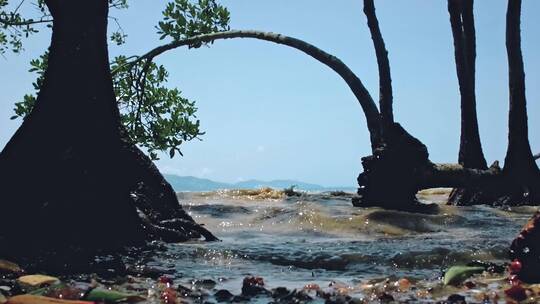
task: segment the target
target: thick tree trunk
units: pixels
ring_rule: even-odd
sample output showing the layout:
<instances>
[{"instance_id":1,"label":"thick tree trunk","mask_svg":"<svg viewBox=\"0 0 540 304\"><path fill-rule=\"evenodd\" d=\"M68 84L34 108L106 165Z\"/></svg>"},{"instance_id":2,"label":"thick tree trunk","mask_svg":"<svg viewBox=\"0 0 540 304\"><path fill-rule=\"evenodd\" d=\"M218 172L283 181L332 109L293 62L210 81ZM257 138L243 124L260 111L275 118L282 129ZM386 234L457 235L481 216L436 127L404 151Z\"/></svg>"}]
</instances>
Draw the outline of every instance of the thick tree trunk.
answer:
<instances>
[{"instance_id":1,"label":"thick tree trunk","mask_svg":"<svg viewBox=\"0 0 540 304\"><path fill-rule=\"evenodd\" d=\"M534 159L530 146L528 138L528 127L525 88L525 76L521 48L520 26L521 16L521 0L508 1L506 40L506 44L508 57L509 73L509 87L510 97L508 139L508 147L506 156L504 169L505 173L518 179L519 182L526 182L532 176L538 175L539 171Z\"/></svg>"},{"instance_id":2,"label":"thick tree trunk","mask_svg":"<svg viewBox=\"0 0 540 304\"><path fill-rule=\"evenodd\" d=\"M448 0L448 8L454 44L456 68L460 90L461 102L461 130L459 154L458 160L460 164L467 168L482 169L487 169L487 164L482 149L478 126L476 107L475 82L476 45L473 6L473 0ZM477 188L466 187L464 188L455 188L452 192L449 199L449 204L462 205L467 205L483 203L487 198L484 190Z\"/></svg>"},{"instance_id":3,"label":"thick tree trunk","mask_svg":"<svg viewBox=\"0 0 540 304\"><path fill-rule=\"evenodd\" d=\"M375 150L372 156L362 158L363 171L358 177L359 188L358 192L359 196L353 200L353 205L359 207L379 206L384 208L420 212L428 212L435 211L431 207L419 203L415 196L420 186L419 182L426 172L431 172L433 166L429 159L427 147L401 127L398 123L394 123L391 127L387 127L385 133L385 145Z\"/></svg>"},{"instance_id":4,"label":"thick tree trunk","mask_svg":"<svg viewBox=\"0 0 540 304\"><path fill-rule=\"evenodd\" d=\"M536 203L540 202L540 173L531 150L528 138L528 127L525 88L525 76L521 48L520 21L521 23L521 0L513 0L508 2L508 7L506 19L506 44L508 57L509 73L509 114L508 145L503 172L508 178L510 182L508 186L516 193L515 197L508 199L510 200L527 203Z\"/></svg>"},{"instance_id":5,"label":"thick tree trunk","mask_svg":"<svg viewBox=\"0 0 540 304\"><path fill-rule=\"evenodd\" d=\"M506 18L506 41L509 69L509 83L510 101L508 147L503 171L510 181L509 185L516 193L514 200L539 203L540 199L540 173L528 141L528 132L525 87L525 76L521 48L520 26L521 12L521 0L509 0ZM517 274L519 279L528 282L540 283L540 213L537 212L512 243L510 250L510 258L520 261L522 265L521 270Z\"/></svg>"},{"instance_id":6,"label":"thick tree trunk","mask_svg":"<svg viewBox=\"0 0 540 304\"><path fill-rule=\"evenodd\" d=\"M448 6L454 43L456 68L460 90L461 100L461 134L459 156L459 163L468 168L483 169L487 169L487 164L483 154L480 140L476 110L475 83L475 63L476 57L475 46L475 35L473 11L473 1L453 0L448 0Z\"/></svg>"},{"instance_id":7,"label":"thick tree trunk","mask_svg":"<svg viewBox=\"0 0 540 304\"><path fill-rule=\"evenodd\" d=\"M182 210L172 190L148 158L131 143L123 131L113 90L107 50L107 27L108 1L104 0L46 0L54 20L48 67L42 89L39 93L35 108L0 154L0 185L2 193L0 200L3 217L0 223L0 250L16 257L26 254L36 254L34 250L59 250L71 247L108 250L131 244L139 244L152 237L162 237L168 240L183 240L200 237L201 232L212 237ZM161 220L180 219L173 224Z\"/></svg>"}]
</instances>

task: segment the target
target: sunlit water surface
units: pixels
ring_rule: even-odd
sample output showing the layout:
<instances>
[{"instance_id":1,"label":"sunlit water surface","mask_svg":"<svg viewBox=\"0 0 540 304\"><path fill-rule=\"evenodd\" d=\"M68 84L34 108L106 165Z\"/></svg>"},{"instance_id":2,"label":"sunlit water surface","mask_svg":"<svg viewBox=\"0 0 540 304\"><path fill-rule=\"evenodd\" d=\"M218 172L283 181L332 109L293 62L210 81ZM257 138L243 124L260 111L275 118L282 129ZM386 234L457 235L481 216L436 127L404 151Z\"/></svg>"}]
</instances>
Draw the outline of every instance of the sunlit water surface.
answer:
<instances>
[{"instance_id":1,"label":"sunlit water surface","mask_svg":"<svg viewBox=\"0 0 540 304\"><path fill-rule=\"evenodd\" d=\"M416 214L372 208L352 208L349 197L318 193L310 193L297 197L283 197L280 193L269 192L261 193L229 190L205 193L179 193L179 199L196 221L202 223L219 238L222 242L204 243L171 244L163 251L155 255L148 264L168 269L178 281L187 283L194 279L212 279L218 283L217 289L224 288L236 294L240 292L242 279L249 274L263 277L268 288L283 286L290 288L300 288L309 282L325 286L334 281L345 285L357 285L370 279L399 278L405 277L412 281L421 280L436 281L446 267L475 260L502 262L506 260L509 243L536 209L532 207L521 207L505 211L485 206L457 207L443 205L449 191L439 190L421 193L418 197L425 202L440 203L440 212L434 215Z\"/></svg>"}]
</instances>

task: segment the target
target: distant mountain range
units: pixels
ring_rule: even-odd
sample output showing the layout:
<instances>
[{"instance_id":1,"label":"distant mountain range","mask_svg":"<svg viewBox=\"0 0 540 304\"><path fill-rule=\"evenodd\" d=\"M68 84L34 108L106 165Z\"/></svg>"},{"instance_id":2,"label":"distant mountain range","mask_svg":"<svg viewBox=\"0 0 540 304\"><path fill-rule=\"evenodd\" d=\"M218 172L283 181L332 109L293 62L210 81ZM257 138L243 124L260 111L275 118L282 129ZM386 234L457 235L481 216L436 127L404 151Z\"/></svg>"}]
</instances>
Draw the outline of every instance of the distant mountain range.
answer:
<instances>
[{"instance_id":1,"label":"distant mountain range","mask_svg":"<svg viewBox=\"0 0 540 304\"><path fill-rule=\"evenodd\" d=\"M295 189L310 191L329 191L333 190L354 191L356 190L352 187L327 187L319 185L292 180L275 180L269 181L251 180L243 181L236 183L226 183L218 182L207 179L190 176L180 176L169 174L164 174L165 178L172 186L174 190L178 192L185 191L212 191L222 189L257 189L265 187L268 187L276 189L284 189L296 185Z\"/></svg>"}]
</instances>

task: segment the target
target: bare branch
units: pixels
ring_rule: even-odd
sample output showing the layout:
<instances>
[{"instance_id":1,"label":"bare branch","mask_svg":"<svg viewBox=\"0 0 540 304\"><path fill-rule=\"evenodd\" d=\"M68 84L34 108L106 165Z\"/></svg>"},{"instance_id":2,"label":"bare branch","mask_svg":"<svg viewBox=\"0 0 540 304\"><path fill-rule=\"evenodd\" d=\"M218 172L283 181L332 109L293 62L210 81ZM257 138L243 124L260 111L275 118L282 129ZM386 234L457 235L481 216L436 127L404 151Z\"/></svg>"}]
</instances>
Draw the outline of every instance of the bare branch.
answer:
<instances>
[{"instance_id":1,"label":"bare branch","mask_svg":"<svg viewBox=\"0 0 540 304\"><path fill-rule=\"evenodd\" d=\"M394 122L393 111L393 101L392 82L388 54L379 26L375 11L375 8L373 0L364 0L364 12L367 18L368 23L376 54L379 73L379 104L383 125L383 127Z\"/></svg>"}]
</instances>

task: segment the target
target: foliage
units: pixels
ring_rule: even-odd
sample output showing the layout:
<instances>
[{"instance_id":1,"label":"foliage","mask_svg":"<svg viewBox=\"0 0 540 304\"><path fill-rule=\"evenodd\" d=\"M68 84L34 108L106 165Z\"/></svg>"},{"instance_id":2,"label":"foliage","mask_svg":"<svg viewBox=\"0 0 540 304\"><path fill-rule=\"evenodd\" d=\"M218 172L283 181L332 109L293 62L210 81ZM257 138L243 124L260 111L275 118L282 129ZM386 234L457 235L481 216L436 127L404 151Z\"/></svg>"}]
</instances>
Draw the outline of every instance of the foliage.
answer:
<instances>
[{"instance_id":1,"label":"foliage","mask_svg":"<svg viewBox=\"0 0 540 304\"><path fill-rule=\"evenodd\" d=\"M33 25L44 22L48 15L42 0L41 0L36 4L42 14L42 18L38 20L35 20L31 18L25 18L18 12L24 0L12 10L8 10L8 0L0 0L0 54L3 54L9 50L15 53L19 53L23 49L22 38L26 38L39 31Z\"/></svg>"},{"instance_id":2,"label":"foliage","mask_svg":"<svg viewBox=\"0 0 540 304\"><path fill-rule=\"evenodd\" d=\"M45 71L47 67L48 57L48 51L47 51L37 59L30 60L31 69L30 67L29 72L35 72L38 77L32 84L33 87L36 92L40 90L40 89L43 84ZM23 100L15 103L15 107L14 109L15 115L10 118L15 119L19 117L25 118L29 114L33 108L35 104L36 99L35 95L31 94L26 94L23 98Z\"/></svg>"},{"instance_id":3,"label":"foliage","mask_svg":"<svg viewBox=\"0 0 540 304\"><path fill-rule=\"evenodd\" d=\"M117 56L111 63L113 83L121 114L121 120L132 141L147 150L151 158L157 159L157 151L166 151L171 158L178 154L182 155L180 148L181 144L199 137L205 133L200 131L200 123L195 114L197 109L195 103L181 96L181 91L175 88L167 88L166 85L169 74L165 67L148 60L142 60L138 57ZM163 20L159 22L157 29L161 39L168 37L174 40L187 38L196 35L229 29L228 23L230 14L226 8L217 4L215 0L175 0L167 4L163 14ZM0 49L0 53L10 49L14 52L22 51L21 35L2 41L2 33L13 27L13 21L17 22L16 29L28 28L31 34L39 31L34 27L40 23L46 23L49 17L42 0L37 4L42 14L40 21L24 18L15 10L9 12L5 10L9 0L0 0ZM27 117L32 110L36 101L36 94L42 86L47 65L48 54L46 53L30 62L31 67L29 71L37 74L37 78L33 85L36 93L25 95L21 101L15 103L13 119ZM111 33L110 40L117 45L123 45L127 36L116 18L110 17L117 24L117 30ZM127 0L109 0L111 8L123 9L128 8ZM27 23L22 28L20 23ZM8 19L12 23L4 23Z\"/></svg>"},{"instance_id":4,"label":"foliage","mask_svg":"<svg viewBox=\"0 0 540 304\"><path fill-rule=\"evenodd\" d=\"M198 0L197 4L187 0L176 0L167 4L166 8L163 12L164 19L158 23L158 33L161 39L169 37L176 41L185 39L194 36L207 33L229 30L230 12L224 7L217 4L215 0Z\"/></svg>"},{"instance_id":5,"label":"foliage","mask_svg":"<svg viewBox=\"0 0 540 304\"><path fill-rule=\"evenodd\" d=\"M195 115L196 109L194 103L181 96L181 92L177 89L167 89L163 84L167 82L168 73L164 66L153 63L149 63L145 76L146 81L142 85L138 79L147 62L141 62L134 66L126 65L127 59L123 55L115 58L111 68L117 72L113 76L115 90L122 116L122 121L133 141L146 148L153 159L157 158L156 150L168 151L170 158L174 157L176 152L182 155L179 146L183 143L204 134L199 129L200 124Z\"/></svg>"},{"instance_id":6,"label":"foliage","mask_svg":"<svg viewBox=\"0 0 540 304\"><path fill-rule=\"evenodd\" d=\"M44 0L37 0L33 5L37 10L37 18L25 17L20 12L26 0L20 0L16 7L10 9L9 0L0 0L0 54L3 54L10 50L14 53L20 53L23 49L22 39L27 38L32 34L39 32L39 25L44 25L47 27L52 27L52 18L46 7ZM117 23L118 29L111 33L111 40L118 45L123 44L127 36L122 29L116 18L111 17ZM109 0L109 7L117 9L128 9L128 5L127 0Z\"/></svg>"}]
</instances>

